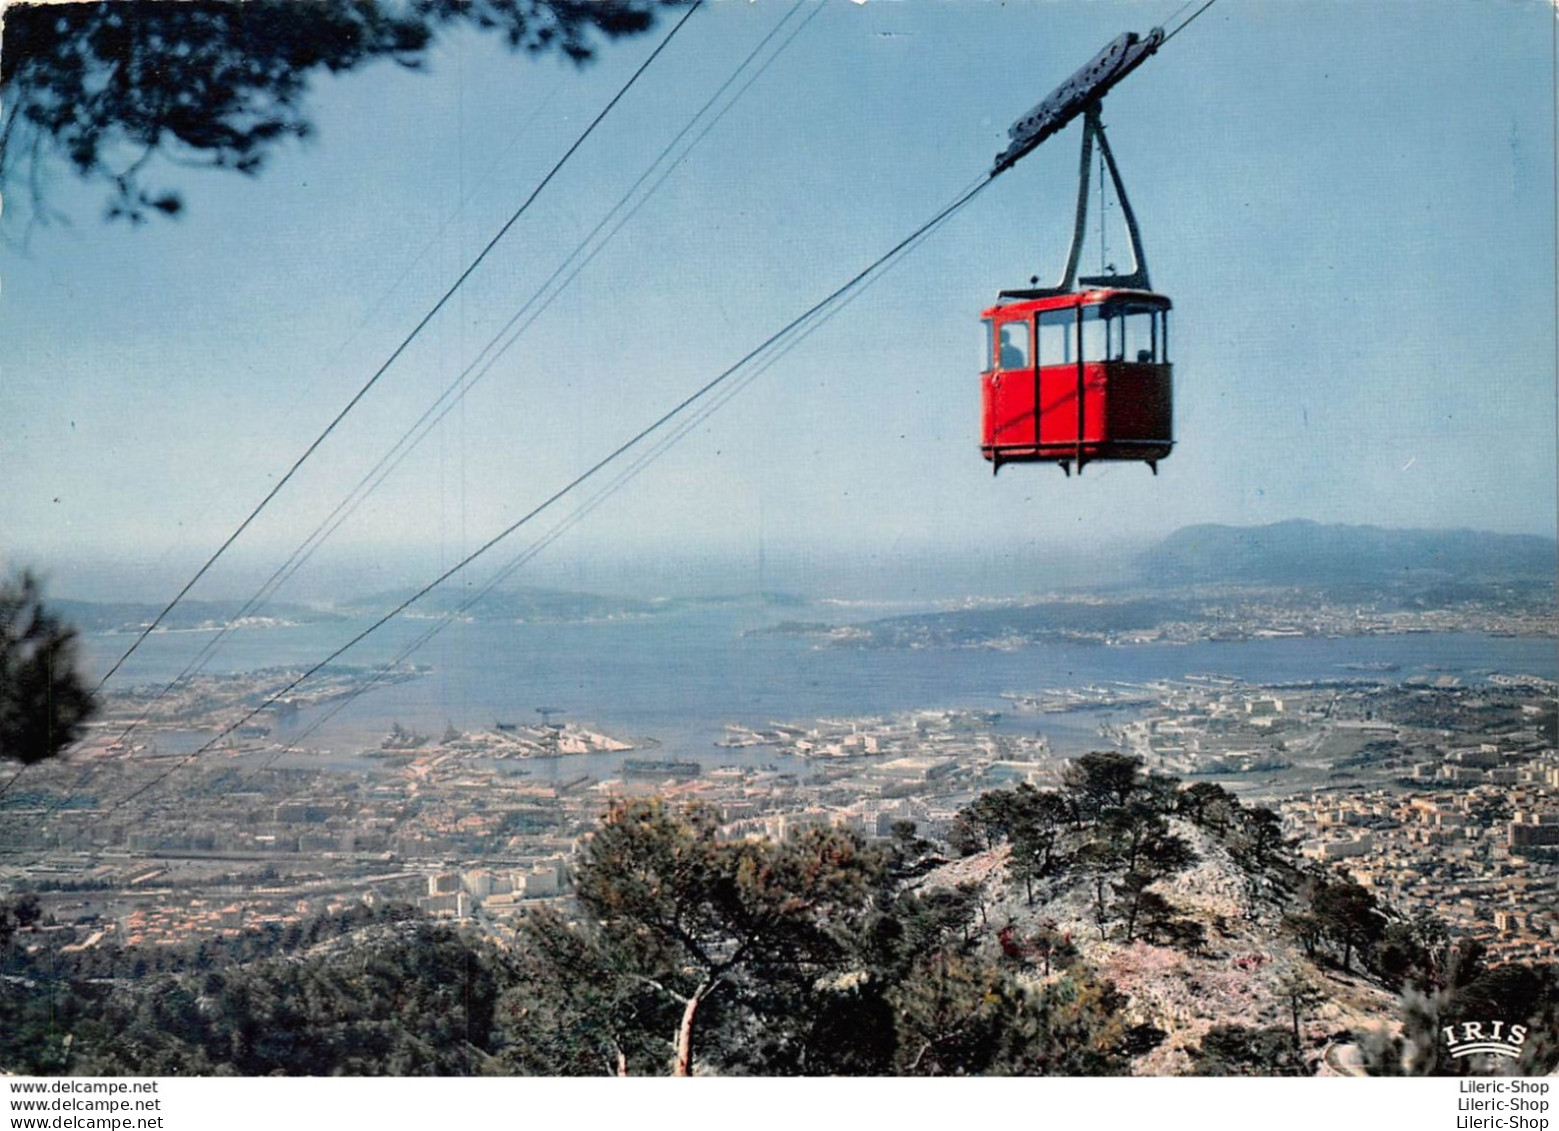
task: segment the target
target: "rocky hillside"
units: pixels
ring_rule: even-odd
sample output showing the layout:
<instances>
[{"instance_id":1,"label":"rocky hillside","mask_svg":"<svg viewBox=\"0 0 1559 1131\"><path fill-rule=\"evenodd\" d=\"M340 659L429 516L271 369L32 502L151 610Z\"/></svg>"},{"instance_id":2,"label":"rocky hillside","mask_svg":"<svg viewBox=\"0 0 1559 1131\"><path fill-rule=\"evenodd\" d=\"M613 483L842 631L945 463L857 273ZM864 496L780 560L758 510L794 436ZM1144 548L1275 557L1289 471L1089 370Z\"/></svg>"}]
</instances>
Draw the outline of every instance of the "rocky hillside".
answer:
<instances>
[{"instance_id":1,"label":"rocky hillside","mask_svg":"<svg viewBox=\"0 0 1559 1131\"><path fill-rule=\"evenodd\" d=\"M1311 990L1299 1009L1303 1069L1306 1074L1349 1072L1351 1034L1391 1026L1398 997L1362 975L1342 973L1335 962L1315 961L1284 921L1306 902L1297 892L1301 877L1289 860L1274 860L1258 870L1235 858L1227 839L1183 817L1169 817L1166 834L1181 839L1196 859L1188 867L1157 880L1147 889L1168 901L1178 922L1195 924L1175 940L1140 929L1129 942L1120 911L1112 911L1101 929L1096 885L1084 870L1072 865L1034 884L1032 904L1025 885L1013 875L1013 844L1005 843L941 866L921 880L923 889L976 889L987 929L983 946L992 958L1023 953L1024 976L1037 986L1063 976L1058 962L1046 973L1042 954L1013 942L1049 936L1077 948L1072 962L1111 982L1125 997L1129 1024L1163 1031L1162 1042L1133 1058L1135 1075L1188 1074L1196 1069L1195 1052L1216 1026L1291 1033L1294 1022L1290 991L1297 982ZM1060 850L1080 855L1087 836L1072 831ZM1119 896L1106 895L1107 904L1118 904Z\"/></svg>"}]
</instances>

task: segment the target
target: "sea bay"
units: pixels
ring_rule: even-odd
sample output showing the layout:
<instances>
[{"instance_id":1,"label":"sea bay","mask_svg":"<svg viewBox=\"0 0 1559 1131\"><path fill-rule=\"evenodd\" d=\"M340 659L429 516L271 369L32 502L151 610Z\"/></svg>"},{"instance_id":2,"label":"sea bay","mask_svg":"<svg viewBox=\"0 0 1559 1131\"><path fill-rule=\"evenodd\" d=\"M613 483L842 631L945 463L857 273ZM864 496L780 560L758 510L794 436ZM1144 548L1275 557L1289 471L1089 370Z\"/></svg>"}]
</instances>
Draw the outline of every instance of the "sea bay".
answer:
<instances>
[{"instance_id":1,"label":"sea bay","mask_svg":"<svg viewBox=\"0 0 1559 1131\"><path fill-rule=\"evenodd\" d=\"M1210 672L1257 684L1285 684L1324 680L1454 679L1475 684L1493 672L1559 678L1559 649L1553 639L1460 633L1278 638L1184 644L1044 644L1001 650L985 648L868 649L821 645L812 637L752 632L798 614L753 603L729 603L648 616L575 623L451 622L406 658L426 670L417 679L380 685L348 702L303 711L277 724L272 736L314 753L288 756L355 761L360 751L376 749L393 722L436 737L450 726L462 731L535 724L547 718L593 727L641 746L657 746L661 756L694 757L708 765L773 761L772 748L717 748L728 724L752 726L826 718L880 716L922 709L1003 712L1002 728L1045 735L1058 755L1097 747L1100 712L1016 713L1003 694L1167 680ZM311 667L364 629L367 622L340 619L307 624L240 628L229 633L203 670L220 674ZM152 633L110 688L166 685L212 639L214 631ZM335 663L367 668L390 663L439 621L407 617L388 624L342 655ZM128 633L83 636L88 664L101 671L130 644ZM566 772L609 772L620 754L565 758ZM533 759L534 772L558 772Z\"/></svg>"}]
</instances>

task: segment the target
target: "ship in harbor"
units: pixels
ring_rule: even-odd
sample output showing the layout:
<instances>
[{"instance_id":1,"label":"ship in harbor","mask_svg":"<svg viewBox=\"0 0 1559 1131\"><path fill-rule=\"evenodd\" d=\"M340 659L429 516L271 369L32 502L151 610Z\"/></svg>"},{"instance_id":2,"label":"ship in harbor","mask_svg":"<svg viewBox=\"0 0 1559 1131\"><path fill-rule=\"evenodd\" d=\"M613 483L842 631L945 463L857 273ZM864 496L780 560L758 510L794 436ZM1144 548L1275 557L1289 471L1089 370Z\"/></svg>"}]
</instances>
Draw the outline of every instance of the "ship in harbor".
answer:
<instances>
[{"instance_id":1,"label":"ship in harbor","mask_svg":"<svg viewBox=\"0 0 1559 1131\"><path fill-rule=\"evenodd\" d=\"M659 759L626 758L621 765L621 772L626 777L651 778L690 778L699 776L702 771L702 764L695 761Z\"/></svg>"}]
</instances>

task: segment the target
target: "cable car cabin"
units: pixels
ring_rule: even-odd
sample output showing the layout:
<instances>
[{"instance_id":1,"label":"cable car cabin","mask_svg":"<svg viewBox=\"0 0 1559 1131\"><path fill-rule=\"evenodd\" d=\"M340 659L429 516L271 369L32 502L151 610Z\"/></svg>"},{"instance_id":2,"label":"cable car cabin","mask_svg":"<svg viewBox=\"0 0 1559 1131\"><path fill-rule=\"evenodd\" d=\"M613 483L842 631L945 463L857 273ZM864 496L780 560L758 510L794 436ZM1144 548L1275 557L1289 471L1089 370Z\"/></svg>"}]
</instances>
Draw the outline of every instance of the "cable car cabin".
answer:
<instances>
[{"instance_id":1,"label":"cable car cabin","mask_svg":"<svg viewBox=\"0 0 1559 1131\"><path fill-rule=\"evenodd\" d=\"M1096 461L1145 461L1152 469L1172 451L1172 391L1168 344L1169 298L1145 290L1091 289L1003 303L983 312L988 353L982 378L982 453L996 471L1007 462L1055 462L1067 472Z\"/></svg>"}]
</instances>

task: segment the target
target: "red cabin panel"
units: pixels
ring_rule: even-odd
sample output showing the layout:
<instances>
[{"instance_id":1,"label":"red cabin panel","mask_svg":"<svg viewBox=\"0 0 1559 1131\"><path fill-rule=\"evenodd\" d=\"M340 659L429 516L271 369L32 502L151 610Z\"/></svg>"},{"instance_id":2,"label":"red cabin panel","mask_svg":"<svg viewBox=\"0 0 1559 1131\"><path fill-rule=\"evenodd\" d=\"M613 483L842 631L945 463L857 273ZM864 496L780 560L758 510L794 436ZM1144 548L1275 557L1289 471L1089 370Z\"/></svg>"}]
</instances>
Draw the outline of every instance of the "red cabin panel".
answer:
<instances>
[{"instance_id":1,"label":"red cabin panel","mask_svg":"<svg viewBox=\"0 0 1559 1131\"><path fill-rule=\"evenodd\" d=\"M987 329L987 357L982 379L982 454L996 467L1009 462L1057 462L1065 468L1103 460L1141 460L1155 466L1172 451L1172 369L1168 359L1168 298L1145 291L1091 290L997 305L984 312Z\"/></svg>"}]
</instances>

